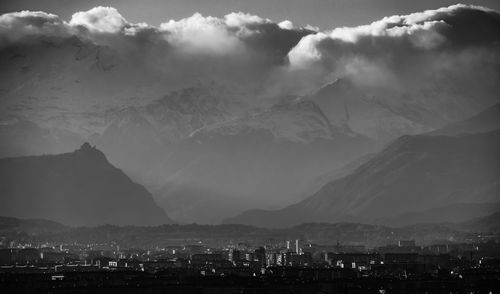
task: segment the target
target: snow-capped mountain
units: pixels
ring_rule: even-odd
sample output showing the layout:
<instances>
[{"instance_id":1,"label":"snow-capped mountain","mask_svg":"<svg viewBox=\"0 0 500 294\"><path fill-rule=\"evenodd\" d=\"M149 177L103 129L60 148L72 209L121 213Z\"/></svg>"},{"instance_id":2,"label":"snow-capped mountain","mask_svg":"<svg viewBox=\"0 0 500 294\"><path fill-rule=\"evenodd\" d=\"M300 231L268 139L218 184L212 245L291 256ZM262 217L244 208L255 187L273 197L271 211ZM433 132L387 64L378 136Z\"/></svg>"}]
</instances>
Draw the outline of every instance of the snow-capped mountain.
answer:
<instances>
[{"instance_id":1,"label":"snow-capped mountain","mask_svg":"<svg viewBox=\"0 0 500 294\"><path fill-rule=\"evenodd\" d=\"M161 98L142 106L130 106L109 111L105 115L106 126L101 133L93 134L91 141L102 148L109 156L111 161L116 163L143 182L156 186L163 176L161 166L164 161L181 141L188 138L190 134L203 127L230 119L240 111L243 107L227 97L220 89L213 87L192 87L173 92Z\"/></svg>"},{"instance_id":2,"label":"snow-capped mountain","mask_svg":"<svg viewBox=\"0 0 500 294\"><path fill-rule=\"evenodd\" d=\"M194 221L214 223L250 208L279 208L303 199L317 189L339 168L360 156L374 151L398 136L430 131L455 118L464 117L483 105L492 105L490 97L476 99L470 95L474 91L465 89L458 94L444 83L396 92L362 87L344 78L324 86L305 97L297 98L298 94L273 89L263 90L269 84L254 81L242 89L240 76L237 86L232 80L211 76L211 66L199 75L177 75L176 68L164 69L160 59L149 59L148 56L162 56L163 46L158 54L148 55L147 48L140 48L141 57L124 52L120 46L95 43L84 38L74 36L57 38L43 37L0 49L0 124L0 156L69 152L87 139L105 152L111 163L122 169L136 181L146 185L168 214L184 222ZM227 73L219 68L212 68L227 79ZM17 121L7 119L10 117L25 117ZM195 64L204 60L193 60L188 64ZM244 77L248 72L237 72Z\"/></svg>"},{"instance_id":3,"label":"snow-capped mountain","mask_svg":"<svg viewBox=\"0 0 500 294\"><path fill-rule=\"evenodd\" d=\"M249 210L235 217L225 220L226 223L240 223L250 225L284 227L307 222L365 221L374 222L400 219L403 215L408 216L407 223L411 220L421 222L431 215L438 220L446 216L436 216L436 211L439 207L449 215L456 215L463 206L470 203L477 204L496 203L500 201L498 192L500 167L498 163L500 159L500 129L490 130L499 122L490 115L498 110L494 106L469 119L455 123L440 130L422 135L402 136L390 144L380 152L369 156L340 176L334 173L330 174L333 178L310 196L304 200L279 210ZM318 181L325 181L321 176Z\"/></svg>"},{"instance_id":4,"label":"snow-capped mountain","mask_svg":"<svg viewBox=\"0 0 500 294\"><path fill-rule=\"evenodd\" d=\"M370 97L361 89L355 86L352 82L347 79L337 79L337 80L322 87L309 96L309 99L317 103L333 125L346 128L358 133L366 136L383 143L405 134L415 134L424 132L432 129L431 125L424 125L405 117L404 113L399 113L383 103L383 99L378 99L374 97Z\"/></svg>"},{"instance_id":5,"label":"snow-capped mountain","mask_svg":"<svg viewBox=\"0 0 500 294\"><path fill-rule=\"evenodd\" d=\"M311 179L373 149L373 141L364 136L332 126L317 105L310 101L294 100L274 106L267 110L221 123L211 125L196 131L171 154L165 163L165 186L155 194L158 204L170 203L164 206L168 213L176 211L187 211L181 218L187 222L207 222L199 216L206 214L207 206L199 206L197 210L178 207L169 200L190 191L193 203L197 203L208 193L218 207L224 207L212 221L219 221L224 218L241 212L243 207L235 205L225 205L236 200L249 204L245 207L280 207L301 198Z\"/></svg>"},{"instance_id":6,"label":"snow-capped mountain","mask_svg":"<svg viewBox=\"0 0 500 294\"><path fill-rule=\"evenodd\" d=\"M319 139L332 140L337 136L345 135L355 137L360 135L349 131L334 127L318 106L313 102L307 101L297 98L291 101L288 101L275 105L263 111L247 115L231 120L209 125L191 134L191 137L198 138L209 136L228 135L226 136L238 135L246 131L257 130L267 131L273 136L276 141L288 141L300 143L308 143Z\"/></svg>"}]
</instances>

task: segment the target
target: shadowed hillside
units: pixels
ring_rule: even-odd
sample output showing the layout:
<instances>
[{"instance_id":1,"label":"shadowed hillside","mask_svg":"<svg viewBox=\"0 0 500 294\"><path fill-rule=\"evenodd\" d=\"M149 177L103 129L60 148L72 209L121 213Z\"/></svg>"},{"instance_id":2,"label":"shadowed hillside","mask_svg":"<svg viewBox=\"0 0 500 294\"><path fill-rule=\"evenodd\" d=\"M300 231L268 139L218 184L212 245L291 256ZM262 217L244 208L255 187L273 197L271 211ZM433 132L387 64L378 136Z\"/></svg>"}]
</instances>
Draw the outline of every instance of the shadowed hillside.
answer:
<instances>
[{"instance_id":1,"label":"shadowed hillside","mask_svg":"<svg viewBox=\"0 0 500 294\"><path fill-rule=\"evenodd\" d=\"M120 224L157 225L171 222L164 212L155 204L150 193L143 187L132 182L128 176L108 162L104 154L86 142L76 152L53 155L10 158L0 160L0 196L2 204L0 210L0 215L27 218L44 218L70 225L82 225L91 226L105 224Z\"/></svg>"}]
</instances>

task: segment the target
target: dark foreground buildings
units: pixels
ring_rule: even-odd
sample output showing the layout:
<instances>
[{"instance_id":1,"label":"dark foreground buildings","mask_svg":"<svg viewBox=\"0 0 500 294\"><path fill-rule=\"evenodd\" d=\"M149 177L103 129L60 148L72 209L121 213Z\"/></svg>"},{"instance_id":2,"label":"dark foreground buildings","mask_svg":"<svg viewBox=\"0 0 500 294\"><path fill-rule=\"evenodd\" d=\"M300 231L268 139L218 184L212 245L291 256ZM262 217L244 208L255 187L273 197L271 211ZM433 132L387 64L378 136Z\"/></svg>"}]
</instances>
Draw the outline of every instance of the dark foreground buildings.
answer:
<instances>
[{"instance_id":1,"label":"dark foreground buildings","mask_svg":"<svg viewBox=\"0 0 500 294\"><path fill-rule=\"evenodd\" d=\"M424 276L408 278L360 276L357 272L351 269L327 268L318 269L310 268L271 268L267 274L255 276L243 276L238 274L218 275L201 275L189 269L160 271L155 273L122 270L116 271L106 271L102 270L56 273L5 273L0 276L0 293L187 293L309 293L313 294L320 293L447 293L500 293L500 285L498 271L496 273L480 269L464 271L460 277L443 274L436 276Z\"/></svg>"},{"instance_id":2,"label":"dark foreground buildings","mask_svg":"<svg viewBox=\"0 0 500 294\"><path fill-rule=\"evenodd\" d=\"M296 246L249 246L243 244L230 248L210 248L199 245L174 246L153 251L140 249L122 249L116 244L59 245L39 248L0 248L0 293L247 293L345 293L467 293L500 293L500 250L497 241L478 245L467 244L418 246L411 242L364 251L363 247L315 246L306 243L301 248L296 241Z\"/></svg>"}]
</instances>

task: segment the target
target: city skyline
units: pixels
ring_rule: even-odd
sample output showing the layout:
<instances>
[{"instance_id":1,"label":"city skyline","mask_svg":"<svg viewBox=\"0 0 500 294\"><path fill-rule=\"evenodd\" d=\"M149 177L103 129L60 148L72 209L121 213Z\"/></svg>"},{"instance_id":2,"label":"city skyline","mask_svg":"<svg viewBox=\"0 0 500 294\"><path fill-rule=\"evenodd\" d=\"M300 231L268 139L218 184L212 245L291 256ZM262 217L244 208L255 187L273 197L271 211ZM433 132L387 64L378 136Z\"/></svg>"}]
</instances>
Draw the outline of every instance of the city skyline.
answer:
<instances>
[{"instance_id":1,"label":"city skyline","mask_svg":"<svg viewBox=\"0 0 500 294\"><path fill-rule=\"evenodd\" d=\"M351 294L496 293L500 291L500 4L499 0L470 0L463 3L447 0L398 1L394 0L144 0L21 0L0 2L0 292L13 293L252 293Z\"/></svg>"}]
</instances>

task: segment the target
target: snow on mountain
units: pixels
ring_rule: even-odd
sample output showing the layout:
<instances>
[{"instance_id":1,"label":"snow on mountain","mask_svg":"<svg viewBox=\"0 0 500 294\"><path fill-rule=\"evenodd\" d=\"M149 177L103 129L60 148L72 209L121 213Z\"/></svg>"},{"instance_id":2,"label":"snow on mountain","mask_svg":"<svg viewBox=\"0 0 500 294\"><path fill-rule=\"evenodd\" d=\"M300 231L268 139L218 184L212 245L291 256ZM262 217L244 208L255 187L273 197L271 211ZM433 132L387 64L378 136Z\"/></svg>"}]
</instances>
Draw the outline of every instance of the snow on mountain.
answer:
<instances>
[{"instance_id":1,"label":"snow on mountain","mask_svg":"<svg viewBox=\"0 0 500 294\"><path fill-rule=\"evenodd\" d=\"M306 143L319 139L332 140L337 135L336 132L341 133L341 131L334 128L318 106L314 103L297 98L294 101L281 103L263 111L251 114L228 121L226 121L216 124L209 125L194 132L190 137L206 136L214 133L228 135L237 135L246 129L266 130L270 132L276 140L288 141ZM352 136L357 136L353 133L348 131L347 135Z\"/></svg>"},{"instance_id":2,"label":"snow on mountain","mask_svg":"<svg viewBox=\"0 0 500 294\"><path fill-rule=\"evenodd\" d=\"M309 99L317 103L333 125L346 128L369 137L382 143L386 142L399 136L406 134L415 134L425 132L433 128L411 120L404 115L393 110L383 103L382 99L378 100L374 97L370 97L364 91L357 87L350 81L346 79L338 79L332 83L325 85L309 96Z\"/></svg>"},{"instance_id":3,"label":"snow on mountain","mask_svg":"<svg viewBox=\"0 0 500 294\"><path fill-rule=\"evenodd\" d=\"M231 201L223 199L237 199L248 203L247 207L279 207L300 199L308 188L312 179L365 153L374 149L373 141L364 136L332 126L322 112L312 101L294 100L274 106L267 110L209 126L197 130L170 155L164 165L165 184L155 195L159 204L170 203L164 206L168 213L172 210L190 212L183 215L185 221L207 222L199 216L206 214L207 207L189 208L190 203L183 203L188 207L177 207L169 200L190 192L193 199L192 206L199 202L199 198L206 194L219 196L209 196L216 204L212 203L213 207L227 207L224 211L212 214L211 222L218 221L241 212L243 208L235 205L227 206Z\"/></svg>"}]
</instances>

